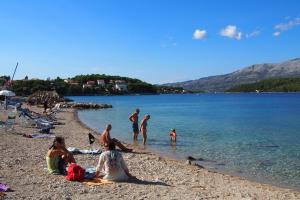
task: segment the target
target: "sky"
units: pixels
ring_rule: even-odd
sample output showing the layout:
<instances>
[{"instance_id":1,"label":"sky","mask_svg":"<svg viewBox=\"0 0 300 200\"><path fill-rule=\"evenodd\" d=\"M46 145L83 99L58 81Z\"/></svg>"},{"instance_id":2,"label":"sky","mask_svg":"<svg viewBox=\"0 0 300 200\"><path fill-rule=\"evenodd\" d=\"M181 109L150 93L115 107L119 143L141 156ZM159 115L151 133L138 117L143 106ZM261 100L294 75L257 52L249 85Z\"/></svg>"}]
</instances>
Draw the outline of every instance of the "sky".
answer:
<instances>
[{"instance_id":1,"label":"sky","mask_svg":"<svg viewBox=\"0 0 300 200\"><path fill-rule=\"evenodd\" d=\"M253 0L249 1L231 0L195 0L50 0L0 0L0 75L12 75L15 66L18 61L19 66L14 79L22 79L27 75L31 78L66 78L81 74L104 74L126 76L140 79L155 84L190 80L208 76L228 73L253 64L264 63L274 63L300 57L300 0Z\"/></svg>"}]
</instances>

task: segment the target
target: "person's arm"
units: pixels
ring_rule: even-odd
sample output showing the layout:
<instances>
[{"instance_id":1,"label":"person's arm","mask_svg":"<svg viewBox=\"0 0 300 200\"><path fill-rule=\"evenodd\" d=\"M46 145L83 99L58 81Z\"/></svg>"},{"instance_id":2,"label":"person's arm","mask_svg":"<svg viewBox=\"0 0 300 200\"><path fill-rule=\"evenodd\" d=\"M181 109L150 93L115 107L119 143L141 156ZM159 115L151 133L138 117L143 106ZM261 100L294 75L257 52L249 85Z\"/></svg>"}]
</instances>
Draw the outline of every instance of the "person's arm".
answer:
<instances>
[{"instance_id":1,"label":"person's arm","mask_svg":"<svg viewBox=\"0 0 300 200\"><path fill-rule=\"evenodd\" d=\"M135 114L136 113L132 114L129 118L130 121L133 122L135 121L133 119Z\"/></svg>"},{"instance_id":2,"label":"person's arm","mask_svg":"<svg viewBox=\"0 0 300 200\"><path fill-rule=\"evenodd\" d=\"M64 156L62 155L67 156L67 153L61 150L53 149L48 151L48 156L51 157L62 156Z\"/></svg>"},{"instance_id":3,"label":"person's arm","mask_svg":"<svg viewBox=\"0 0 300 200\"><path fill-rule=\"evenodd\" d=\"M141 133L144 125L144 120L143 120L140 126L140 131Z\"/></svg>"},{"instance_id":4,"label":"person's arm","mask_svg":"<svg viewBox=\"0 0 300 200\"><path fill-rule=\"evenodd\" d=\"M96 176L95 174L96 178L99 178L100 172L102 169L104 165L104 157L102 153L99 158L98 164L96 168Z\"/></svg>"},{"instance_id":5,"label":"person's arm","mask_svg":"<svg viewBox=\"0 0 300 200\"><path fill-rule=\"evenodd\" d=\"M145 119L143 119L140 126L140 130L141 132L144 126L145 120Z\"/></svg>"},{"instance_id":6,"label":"person's arm","mask_svg":"<svg viewBox=\"0 0 300 200\"><path fill-rule=\"evenodd\" d=\"M110 133L107 131L106 130L105 137L104 135L106 142L106 143L110 143L111 141Z\"/></svg>"},{"instance_id":7,"label":"person's arm","mask_svg":"<svg viewBox=\"0 0 300 200\"><path fill-rule=\"evenodd\" d=\"M107 143L108 144L111 140L110 136L108 132L109 131L104 131L101 135L99 141L101 145L105 145Z\"/></svg>"}]
</instances>

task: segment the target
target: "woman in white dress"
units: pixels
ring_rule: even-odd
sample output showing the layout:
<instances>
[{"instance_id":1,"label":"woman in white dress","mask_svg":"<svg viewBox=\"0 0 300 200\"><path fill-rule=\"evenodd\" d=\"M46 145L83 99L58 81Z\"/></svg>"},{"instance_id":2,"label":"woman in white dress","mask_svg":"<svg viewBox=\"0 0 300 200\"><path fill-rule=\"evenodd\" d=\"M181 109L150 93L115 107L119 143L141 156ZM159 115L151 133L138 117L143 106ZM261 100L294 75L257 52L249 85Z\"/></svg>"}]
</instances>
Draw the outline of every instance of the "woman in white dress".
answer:
<instances>
[{"instance_id":1,"label":"woman in white dress","mask_svg":"<svg viewBox=\"0 0 300 200\"><path fill-rule=\"evenodd\" d=\"M98 164L96 168L96 177L100 177L100 173L103 174L103 179L113 181L126 181L131 177L133 177L129 172L121 153L115 150L115 144L112 142L105 146L106 150L100 155Z\"/></svg>"}]
</instances>

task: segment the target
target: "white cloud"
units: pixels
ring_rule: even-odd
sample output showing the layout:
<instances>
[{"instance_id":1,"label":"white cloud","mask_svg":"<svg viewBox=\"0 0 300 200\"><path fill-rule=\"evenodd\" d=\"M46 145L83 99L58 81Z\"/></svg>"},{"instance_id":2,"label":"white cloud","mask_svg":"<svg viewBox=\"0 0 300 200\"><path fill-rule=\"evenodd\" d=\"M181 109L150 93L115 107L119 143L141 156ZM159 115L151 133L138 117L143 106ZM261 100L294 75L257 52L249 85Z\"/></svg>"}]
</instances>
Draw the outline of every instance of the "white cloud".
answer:
<instances>
[{"instance_id":1,"label":"white cloud","mask_svg":"<svg viewBox=\"0 0 300 200\"><path fill-rule=\"evenodd\" d=\"M285 31L290 29L296 26L300 25L300 18L296 18L292 20L290 20L290 21L286 23L282 23L275 25L275 27L274 28L280 31Z\"/></svg>"},{"instance_id":2,"label":"white cloud","mask_svg":"<svg viewBox=\"0 0 300 200\"><path fill-rule=\"evenodd\" d=\"M256 37L262 32L260 30L256 30L250 33L245 35L247 39L248 38Z\"/></svg>"},{"instance_id":3,"label":"white cloud","mask_svg":"<svg viewBox=\"0 0 300 200\"><path fill-rule=\"evenodd\" d=\"M198 40L204 39L207 35L207 31L206 30L196 29L193 34L193 39Z\"/></svg>"},{"instance_id":4,"label":"white cloud","mask_svg":"<svg viewBox=\"0 0 300 200\"><path fill-rule=\"evenodd\" d=\"M277 31L278 32L275 32L274 31L273 36L280 36L281 32Z\"/></svg>"},{"instance_id":5,"label":"white cloud","mask_svg":"<svg viewBox=\"0 0 300 200\"><path fill-rule=\"evenodd\" d=\"M274 29L277 31L273 33L274 36L278 36L283 32L293 28L300 25L300 18L298 17L296 18L295 18L285 23L281 23L274 26Z\"/></svg>"},{"instance_id":6,"label":"white cloud","mask_svg":"<svg viewBox=\"0 0 300 200\"><path fill-rule=\"evenodd\" d=\"M221 30L220 35L226 37L227 37L235 39L240 40L242 39L242 32L238 31L237 27L234 25L229 25L227 26L223 29Z\"/></svg>"}]
</instances>

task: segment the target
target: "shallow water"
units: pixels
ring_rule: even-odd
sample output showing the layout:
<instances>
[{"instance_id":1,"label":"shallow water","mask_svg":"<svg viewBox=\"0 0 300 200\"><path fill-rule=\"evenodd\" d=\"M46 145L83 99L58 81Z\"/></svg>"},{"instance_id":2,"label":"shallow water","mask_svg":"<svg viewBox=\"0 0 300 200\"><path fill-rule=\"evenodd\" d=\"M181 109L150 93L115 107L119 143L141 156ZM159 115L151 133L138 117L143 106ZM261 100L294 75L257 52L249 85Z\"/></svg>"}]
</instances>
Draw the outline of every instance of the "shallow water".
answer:
<instances>
[{"instance_id":1,"label":"shallow water","mask_svg":"<svg viewBox=\"0 0 300 200\"><path fill-rule=\"evenodd\" d=\"M78 102L89 102L108 103L113 105L113 109L79 111L79 118L90 127L99 131L103 130L106 124L110 123L113 125L112 136L128 141L132 141L131 124L127 118L138 106L141 110L140 121L145 114L151 115L148 125L148 148L179 158L183 158L188 155L205 160L199 162L206 167L246 177L263 182L300 189L300 93L261 94L198 94L176 95L130 96L70 97ZM172 128L176 128L178 136L178 140L176 146L170 144L168 131Z\"/></svg>"}]
</instances>

